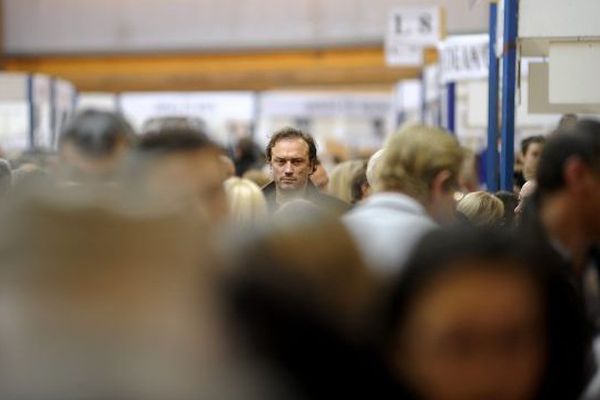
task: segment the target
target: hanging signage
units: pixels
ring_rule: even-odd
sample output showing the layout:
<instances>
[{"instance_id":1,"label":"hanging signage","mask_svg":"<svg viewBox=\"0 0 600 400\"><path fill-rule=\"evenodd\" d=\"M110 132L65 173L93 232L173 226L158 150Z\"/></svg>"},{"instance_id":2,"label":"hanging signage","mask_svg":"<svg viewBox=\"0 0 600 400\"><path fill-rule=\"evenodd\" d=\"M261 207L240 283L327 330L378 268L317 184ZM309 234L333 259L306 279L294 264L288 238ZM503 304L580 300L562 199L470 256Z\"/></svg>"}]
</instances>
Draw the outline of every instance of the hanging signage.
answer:
<instances>
[{"instance_id":1,"label":"hanging signage","mask_svg":"<svg viewBox=\"0 0 600 400\"><path fill-rule=\"evenodd\" d=\"M51 122L52 116L51 77L40 74L36 74L32 76L32 87L31 94L32 112L33 114L31 119L33 136L33 147L46 148L51 148L52 144L52 129Z\"/></svg>"},{"instance_id":2,"label":"hanging signage","mask_svg":"<svg viewBox=\"0 0 600 400\"><path fill-rule=\"evenodd\" d=\"M488 76L489 68L489 39L488 35L483 34L481 35L470 35L454 36L449 38L442 43L439 48L440 52L441 78L443 83L484 78Z\"/></svg>"},{"instance_id":3,"label":"hanging signage","mask_svg":"<svg viewBox=\"0 0 600 400\"><path fill-rule=\"evenodd\" d=\"M423 64L423 47L436 46L443 36L443 21L441 8L437 7L410 7L408 8L396 8L390 14L389 18L385 43L386 55L386 61L388 65L397 66L419 66Z\"/></svg>"},{"instance_id":4,"label":"hanging signage","mask_svg":"<svg viewBox=\"0 0 600 400\"><path fill-rule=\"evenodd\" d=\"M420 67L424 62L424 52L422 47L413 45L409 45L397 42L388 42L386 45L386 65L393 66Z\"/></svg>"}]
</instances>

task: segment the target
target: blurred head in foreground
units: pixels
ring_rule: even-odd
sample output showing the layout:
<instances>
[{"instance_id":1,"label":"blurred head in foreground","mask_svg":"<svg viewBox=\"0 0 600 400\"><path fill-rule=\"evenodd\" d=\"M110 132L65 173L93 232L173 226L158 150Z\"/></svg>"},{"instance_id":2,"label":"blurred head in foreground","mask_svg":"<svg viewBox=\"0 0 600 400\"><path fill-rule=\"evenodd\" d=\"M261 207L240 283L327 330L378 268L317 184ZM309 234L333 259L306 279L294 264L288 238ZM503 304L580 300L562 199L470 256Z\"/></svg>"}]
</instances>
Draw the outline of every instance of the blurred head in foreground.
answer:
<instances>
[{"instance_id":1,"label":"blurred head in foreground","mask_svg":"<svg viewBox=\"0 0 600 400\"><path fill-rule=\"evenodd\" d=\"M225 352L224 335L215 316L216 302L213 279L214 264L201 233L188 219L180 216L133 217L105 208L61 201L58 197L50 199L42 197L21 199L0 214L0 286L3 297L0 316L0 398L15 399L71 399L94 398L119 399L188 399L222 384L220 373Z\"/></svg>"},{"instance_id":2,"label":"blurred head in foreground","mask_svg":"<svg viewBox=\"0 0 600 400\"><path fill-rule=\"evenodd\" d=\"M134 138L134 132L126 120L117 114L101 111L88 110L77 114L65 128L60 137L59 144L59 150L58 177L60 181L79 183L84 182L111 181L115 179L118 170Z\"/></svg>"},{"instance_id":3,"label":"blurred head in foreground","mask_svg":"<svg viewBox=\"0 0 600 400\"><path fill-rule=\"evenodd\" d=\"M11 187L13 178L11 166L9 162L3 159L0 159L0 199L2 199L9 191Z\"/></svg>"},{"instance_id":4,"label":"blurred head in foreground","mask_svg":"<svg viewBox=\"0 0 600 400\"><path fill-rule=\"evenodd\" d=\"M223 187L224 176L222 163L218 149L203 132L191 129L156 131L142 137L135 149L130 165L127 178L131 181L128 189L134 188L141 193L144 200L173 211L180 211L186 213L191 217L213 222L220 221L226 214L227 207Z\"/></svg>"},{"instance_id":5,"label":"blurred head in foreground","mask_svg":"<svg viewBox=\"0 0 600 400\"><path fill-rule=\"evenodd\" d=\"M374 293L373 280L361 259L349 235L339 221L325 213L312 203L302 200L296 200L287 203L277 211L270 226L263 231L256 232L237 248L238 264L231 286L231 295L235 322L239 324L237 328L254 354L280 373L290 386L307 398L328 398L325 394L332 396L336 393L346 394L357 386L372 383L369 369L371 365L359 355L355 348L363 337L367 315Z\"/></svg>"},{"instance_id":6,"label":"blurred head in foreground","mask_svg":"<svg viewBox=\"0 0 600 400\"><path fill-rule=\"evenodd\" d=\"M545 268L538 268L520 248L516 240L496 232L474 231L433 232L423 239L395 285L387 313L387 354L398 379L413 390L418 399L496 399L517 400L551 398L577 398L583 387L586 354L585 339L585 321L579 304L574 304L556 283Z\"/></svg>"}]
</instances>

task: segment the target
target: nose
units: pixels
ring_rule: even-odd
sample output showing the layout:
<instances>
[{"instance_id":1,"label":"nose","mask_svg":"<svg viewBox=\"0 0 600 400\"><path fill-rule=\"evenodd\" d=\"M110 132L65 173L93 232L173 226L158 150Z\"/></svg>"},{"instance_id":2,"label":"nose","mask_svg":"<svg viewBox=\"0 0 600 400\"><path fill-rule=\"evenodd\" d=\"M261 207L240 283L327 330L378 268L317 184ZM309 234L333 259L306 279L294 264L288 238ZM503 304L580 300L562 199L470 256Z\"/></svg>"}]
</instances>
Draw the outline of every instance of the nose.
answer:
<instances>
[{"instance_id":1,"label":"nose","mask_svg":"<svg viewBox=\"0 0 600 400\"><path fill-rule=\"evenodd\" d=\"M293 170L291 162L287 162L285 165L284 169L284 173L287 175L291 175L293 174Z\"/></svg>"}]
</instances>

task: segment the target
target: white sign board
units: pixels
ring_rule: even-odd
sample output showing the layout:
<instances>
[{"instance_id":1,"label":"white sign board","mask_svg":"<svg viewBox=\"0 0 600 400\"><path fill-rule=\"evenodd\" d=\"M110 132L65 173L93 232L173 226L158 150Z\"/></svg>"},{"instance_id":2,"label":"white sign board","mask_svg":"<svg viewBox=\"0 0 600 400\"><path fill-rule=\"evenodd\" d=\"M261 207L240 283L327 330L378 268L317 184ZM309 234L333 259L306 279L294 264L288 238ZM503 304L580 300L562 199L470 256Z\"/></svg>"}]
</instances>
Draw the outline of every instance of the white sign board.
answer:
<instances>
[{"instance_id":1,"label":"white sign board","mask_svg":"<svg viewBox=\"0 0 600 400\"><path fill-rule=\"evenodd\" d=\"M323 93L284 93L271 92L262 94L260 98L260 107L262 115L271 118L280 117L301 118L353 117L362 118L384 118L388 116L392 107L392 96L386 93L382 94L378 93L341 93L337 94Z\"/></svg>"},{"instance_id":2,"label":"white sign board","mask_svg":"<svg viewBox=\"0 0 600 400\"><path fill-rule=\"evenodd\" d=\"M229 138L229 125L234 122L251 123L254 119L256 109L255 104L255 95L250 92L225 92L153 93L123 93L120 97L120 108L127 119L133 124L135 128L140 129L147 120L158 117L189 117L201 119L207 126L209 132L215 140L222 144L228 144Z\"/></svg>"},{"instance_id":3,"label":"white sign board","mask_svg":"<svg viewBox=\"0 0 600 400\"><path fill-rule=\"evenodd\" d=\"M439 48L440 52L441 78L443 83L486 78L489 72L489 39L488 35L483 34L481 35L468 35L454 36L449 38L442 43Z\"/></svg>"},{"instance_id":4,"label":"white sign board","mask_svg":"<svg viewBox=\"0 0 600 400\"><path fill-rule=\"evenodd\" d=\"M31 99L33 111L33 128L34 146L48 149L52 147L52 133L51 118L52 109L51 86L51 78L45 75L35 74L32 78L32 88Z\"/></svg>"},{"instance_id":5,"label":"white sign board","mask_svg":"<svg viewBox=\"0 0 600 400\"><path fill-rule=\"evenodd\" d=\"M386 60L388 65L399 66L419 66L423 64L423 47L434 46L441 40L443 33L442 10L438 7L409 7L407 8L396 8L390 14L389 18L385 43L386 55Z\"/></svg>"},{"instance_id":6,"label":"white sign board","mask_svg":"<svg viewBox=\"0 0 600 400\"><path fill-rule=\"evenodd\" d=\"M424 61L424 51L422 47L413 45L410 45L398 42L386 42L386 47L385 51L386 57L386 64L390 66L394 66L419 67L423 65Z\"/></svg>"}]
</instances>

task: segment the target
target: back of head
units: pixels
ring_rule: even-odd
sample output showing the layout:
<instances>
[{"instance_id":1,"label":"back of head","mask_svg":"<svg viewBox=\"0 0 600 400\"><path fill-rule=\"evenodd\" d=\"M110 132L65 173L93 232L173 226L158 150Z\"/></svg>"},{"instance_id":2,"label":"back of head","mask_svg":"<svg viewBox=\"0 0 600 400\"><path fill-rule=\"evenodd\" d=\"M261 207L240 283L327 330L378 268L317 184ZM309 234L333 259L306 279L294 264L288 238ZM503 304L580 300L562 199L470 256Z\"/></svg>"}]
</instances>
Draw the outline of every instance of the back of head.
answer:
<instances>
[{"instance_id":1,"label":"back of head","mask_svg":"<svg viewBox=\"0 0 600 400\"><path fill-rule=\"evenodd\" d=\"M215 146L204 131L187 127L182 128L168 129L160 129L143 135L136 147L136 153L140 154L157 155L164 155L174 153L199 150Z\"/></svg>"},{"instance_id":2,"label":"back of head","mask_svg":"<svg viewBox=\"0 0 600 400\"><path fill-rule=\"evenodd\" d=\"M402 192L421 201L425 201L429 195L430 187L437 174L445 170L450 173L451 183L458 184L459 174L463 158L463 152L456 139L445 131L439 128L420 125L413 125L390 137L384 148L384 154L379 175L380 180L376 187L376 191L397 191Z\"/></svg>"},{"instance_id":3,"label":"back of head","mask_svg":"<svg viewBox=\"0 0 600 400\"><path fill-rule=\"evenodd\" d=\"M109 156L118 151L121 146L128 146L134 138L134 131L124 118L117 114L103 111L87 110L76 115L65 128L60 137L60 143L61 147L68 143L73 145L83 156L94 158L100 158Z\"/></svg>"},{"instance_id":4,"label":"back of head","mask_svg":"<svg viewBox=\"0 0 600 400\"><path fill-rule=\"evenodd\" d=\"M86 182L101 183L111 182L115 178L122 161L134 139L134 133L129 124L120 116L114 113L90 110L77 114L68 124L62 133L59 142L59 161L57 173L59 180L69 183L82 183Z\"/></svg>"},{"instance_id":5,"label":"back of head","mask_svg":"<svg viewBox=\"0 0 600 400\"><path fill-rule=\"evenodd\" d=\"M166 131L189 129L193 130L206 131L206 124L202 119L184 116L165 116L148 119L144 124L141 130L142 134L154 134Z\"/></svg>"},{"instance_id":6,"label":"back of head","mask_svg":"<svg viewBox=\"0 0 600 400\"><path fill-rule=\"evenodd\" d=\"M501 200L495 196L486 192L480 191L467 194L458 204L457 211L463 214L469 221L473 225L481 227L495 227L500 225L504 214L504 206Z\"/></svg>"},{"instance_id":7,"label":"back of head","mask_svg":"<svg viewBox=\"0 0 600 400\"><path fill-rule=\"evenodd\" d=\"M236 177L228 178L224 183L224 187L229 209L229 217L230 221L239 225L245 225L257 223L264 219L268 215L266 200L259 186L250 180Z\"/></svg>"},{"instance_id":8,"label":"back of head","mask_svg":"<svg viewBox=\"0 0 600 400\"><path fill-rule=\"evenodd\" d=\"M580 120L572 131L568 130L559 131L552 135L546 143L540 159L537 174L537 193L540 198L554 193L564 188L566 183L564 169L567 163L571 159L577 159L593 171L600 174L600 122L595 120Z\"/></svg>"},{"instance_id":9,"label":"back of head","mask_svg":"<svg viewBox=\"0 0 600 400\"><path fill-rule=\"evenodd\" d=\"M174 130L165 130L145 135L139 141L128 164L125 179L128 196L138 197L148 205L170 211L185 212L203 219L218 221L226 214L226 204L223 189L224 174L223 165L219 159L220 150L202 131L186 128Z\"/></svg>"},{"instance_id":10,"label":"back of head","mask_svg":"<svg viewBox=\"0 0 600 400\"><path fill-rule=\"evenodd\" d=\"M358 160L352 160L350 161L346 161L336 166L331 173L328 188L329 195L330 194L337 197L347 203L352 203L352 179L357 170L363 165L362 161Z\"/></svg>"}]
</instances>

